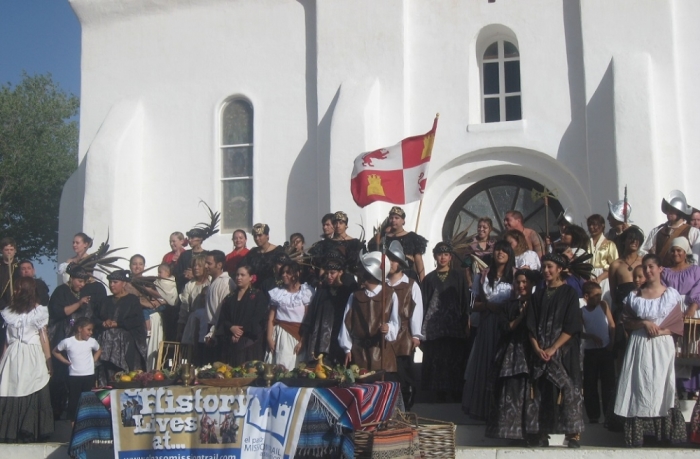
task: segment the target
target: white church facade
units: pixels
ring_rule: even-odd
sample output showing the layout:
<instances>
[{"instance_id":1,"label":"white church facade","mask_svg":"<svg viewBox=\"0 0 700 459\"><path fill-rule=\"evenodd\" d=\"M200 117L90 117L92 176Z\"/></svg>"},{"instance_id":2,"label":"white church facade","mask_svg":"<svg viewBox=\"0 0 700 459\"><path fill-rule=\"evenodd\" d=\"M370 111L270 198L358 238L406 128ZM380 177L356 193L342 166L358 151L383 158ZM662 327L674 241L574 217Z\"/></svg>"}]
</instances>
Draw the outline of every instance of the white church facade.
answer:
<instances>
[{"instance_id":1,"label":"white church facade","mask_svg":"<svg viewBox=\"0 0 700 459\"><path fill-rule=\"evenodd\" d=\"M428 131L437 112L440 116L418 230L433 245L483 215L500 221L506 209L519 208L535 230L544 231L542 201L533 201L531 190L551 189L557 195L550 216L567 207L580 225L590 213L607 214L607 200L620 200L627 185L633 221L647 231L663 220L659 204L670 189L682 189L692 205L700 204L698 118L700 61L694 55L700 39L700 3L693 0L222 0L69 0L82 25L80 167L67 183L61 201L59 260L71 257L71 235L82 230L102 241L109 231L112 243L143 254L151 265L169 250L167 239L172 231L186 231L207 217L200 199L222 213L222 231L204 244L206 249L230 250L232 230L263 221L271 226L271 242L281 244L292 231L305 234L308 246L318 238L323 214L343 209L350 216L349 234L359 237L361 222L369 232L386 214L391 205L377 202L361 210L351 199L350 178L355 156ZM415 229L418 202L406 205L406 229Z\"/></svg>"}]
</instances>

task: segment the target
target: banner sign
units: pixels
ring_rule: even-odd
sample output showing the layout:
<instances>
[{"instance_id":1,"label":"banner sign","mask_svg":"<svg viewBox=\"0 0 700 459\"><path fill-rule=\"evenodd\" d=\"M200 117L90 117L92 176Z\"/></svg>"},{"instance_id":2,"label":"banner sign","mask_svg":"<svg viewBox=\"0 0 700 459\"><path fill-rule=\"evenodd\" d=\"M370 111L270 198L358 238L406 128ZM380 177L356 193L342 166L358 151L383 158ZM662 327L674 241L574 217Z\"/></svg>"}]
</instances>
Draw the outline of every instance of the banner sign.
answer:
<instances>
[{"instance_id":1,"label":"banner sign","mask_svg":"<svg viewBox=\"0 0 700 459\"><path fill-rule=\"evenodd\" d=\"M312 389L289 388L281 384L276 384L271 388L222 388L202 386L183 387L179 386L118 390L111 391L111 405L115 459L290 459L294 457L300 431Z\"/></svg>"}]
</instances>

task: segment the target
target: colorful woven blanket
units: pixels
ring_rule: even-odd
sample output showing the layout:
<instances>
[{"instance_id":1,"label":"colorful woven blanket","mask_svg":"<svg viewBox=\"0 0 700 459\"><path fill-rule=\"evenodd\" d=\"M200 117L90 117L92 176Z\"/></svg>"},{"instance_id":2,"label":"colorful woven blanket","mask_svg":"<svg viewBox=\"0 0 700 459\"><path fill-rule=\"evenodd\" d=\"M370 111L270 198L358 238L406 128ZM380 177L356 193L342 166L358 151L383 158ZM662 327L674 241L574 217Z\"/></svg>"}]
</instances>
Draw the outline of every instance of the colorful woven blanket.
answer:
<instances>
[{"instance_id":1,"label":"colorful woven blanket","mask_svg":"<svg viewBox=\"0 0 700 459\"><path fill-rule=\"evenodd\" d=\"M390 418L394 411L400 392L398 383L394 382L375 382L377 383L356 385L346 388L328 388L315 390L313 394L338 424L344 428L354 430L374 430L376 424Z\"/></svg>"},{"instance_id":2,"label":"colorful woven blanket","mask_svg":"<svg viewBox=\"0 0 700 459\"><path fill-rule=\"evenodd\" d=\"M314 459L327 458L354 459L354 445L352 431L345 429L336 429L333 419L329 419L327 410L313 397L307 409L297 445L295 459Z\"/></svg>"},{"instance_id":3,"label":"colorful woven blanket","mask_svg":"<svg viewBox=\"0 0 700 459\"><path fill-rule=\"evenodd\" d=\"M81 395L78 406L77 415L69 448L69 453L70 457L84 459L86 458L86 450L94 448L103 448L107 449L112 448L112 423L111 416L103 402L105 398L104 393L85 392ZM106 400L110 399L107 395Z\"/></svg>"}]
</instances>

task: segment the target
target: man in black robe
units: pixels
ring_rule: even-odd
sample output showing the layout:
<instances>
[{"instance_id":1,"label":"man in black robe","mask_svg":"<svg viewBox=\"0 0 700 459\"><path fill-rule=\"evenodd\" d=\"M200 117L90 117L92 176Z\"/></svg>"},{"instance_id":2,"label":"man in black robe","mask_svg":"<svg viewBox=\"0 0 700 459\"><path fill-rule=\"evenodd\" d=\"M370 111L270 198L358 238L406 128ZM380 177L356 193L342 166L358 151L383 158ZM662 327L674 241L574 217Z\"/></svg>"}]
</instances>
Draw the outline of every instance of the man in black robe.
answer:
<instances>
[{"instance_id":1,"label":"man in black robe","mask_svg":"<svg viewBox=\"0 0 700 459\"><path fill-rule=\"evenodd\" d=\"M35 277L35 269L33 263L29 260L24 260L20 261L18 267L21 276L35 279L37 300L38 300L40 305L48 305L50 297L49 294L49 288L43 280Z\"/></svg>"},{"instance_id":2,"label":"man in black robe","mask_svg":"<svg viewBox=\"0 0 700 459\"><path fill-rule=\"evenodd\" d=\"M20 274L15 257L17 250L17 244L13 238L7 237L0 240L0 250L2 253L2 257L0 261L0 310L8 306L12 300L14 285L19 278ZM4 319L0 318L0 349L3 349L6 341L5 324Z\"/></svg>"},{"instance_id":3,"label":"man in black robe","mask_svg":"<svg viewBox=\"0 0 700 459\"><path fill-rule=\"evenodd\" d=\"M352 284L344 284L345 267L341 258L330 257L323 265L324 276L323 283L319 286L314 295L301 327L301 333L304 338L304 342L309 355L315 358L321 354L325 355L325 362L332 364L343 364L345 360L345 353L338 343L338 336L342 326L343 318L348 299L359 287L351 276Z\"/></svg>"}]
</instances>

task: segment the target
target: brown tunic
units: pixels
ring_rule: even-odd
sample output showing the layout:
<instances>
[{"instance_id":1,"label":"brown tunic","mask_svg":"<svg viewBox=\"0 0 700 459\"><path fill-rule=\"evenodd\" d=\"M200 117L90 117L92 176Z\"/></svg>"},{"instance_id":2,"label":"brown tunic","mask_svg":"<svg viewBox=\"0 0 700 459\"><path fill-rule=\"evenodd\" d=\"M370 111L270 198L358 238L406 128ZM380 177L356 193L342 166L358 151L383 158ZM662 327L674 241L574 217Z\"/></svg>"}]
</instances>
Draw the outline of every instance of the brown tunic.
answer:
<instances>
[{"instance_id":1,"label":"brown tunic","mask_svg":"<svg viewBox=\"0 0 700 459\"><path fill-rule=\"evenodd\" d=\"M410 278L408 283L403 282L393 287L394 291L397 295L398 299L398 314L400 323L400 327L395 341L391 343L396 356L406 356L411 355L412 347L412 335L410 327L410 322L416 305L412 297L412 288L415 281Z\"/></svg>"},{"instance_id":2,"label":"brown tunic","mask_svg":"<svg viewBox=\"0 0 700 459\"><path fill-rule=\"evenodd\" d=\"M678 227L672 229L665 225L657 233L655 240L655 253L660 259L663 267L669 267L673 264L670 258L670 250L673 239L680 237L688 238L691 226L687 224L683 224Z\"/></svg>"},{"instance_id":3,"label":"brown tunic","mask_svg":"<svg viewBox=\"0 0 700 459\"><path fill-rule=\"evenodd\" d=\"M345 318L345 325L352 340L352 347L351 351L353 362L362 368L374 371L382 369L388 372L397 372L396 358L393 347L383 339L380 330L382 323L386 323L391 315L392 302L391 298L394 291L391 287L385 286L386 291L372 298L368 297L364 291L358 291L353 294L352 305ZM385 299L384 310L382 315L382 295Z\"/></svg>"}]
</instances>

